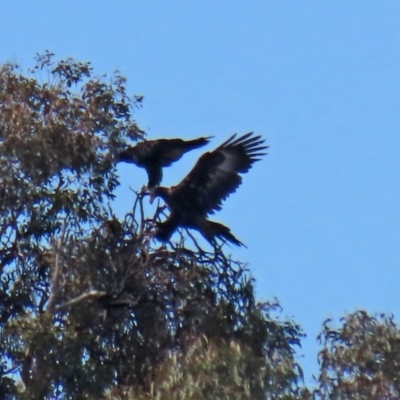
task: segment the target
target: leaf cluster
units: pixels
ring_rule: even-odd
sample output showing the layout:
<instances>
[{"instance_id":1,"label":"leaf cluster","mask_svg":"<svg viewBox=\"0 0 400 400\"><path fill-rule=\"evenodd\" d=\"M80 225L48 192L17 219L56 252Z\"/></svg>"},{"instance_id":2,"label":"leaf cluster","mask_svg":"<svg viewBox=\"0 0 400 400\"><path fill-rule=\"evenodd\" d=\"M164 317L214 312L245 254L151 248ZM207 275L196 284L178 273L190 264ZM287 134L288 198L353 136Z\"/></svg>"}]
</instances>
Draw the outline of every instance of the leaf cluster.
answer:
<instances>
[{"instance_id":1,"label":"leaf cluster","mask_svg":"<svg viewBox=\"0 0 400 400\"><path fill-rule=\"evenodd\" d=\"M373 317L364 311L358 311L342 319L342 325L338 328L334 327L331 320L325 321L322 333L319 338L324 347L318 356L321 367L319 378L319 389L317 393L320 398L327 399L353 399L378 400L399 398L400 392L400 331L394 321L392 316L387 316L383 314L378 317Z\"/></svg>"}]
</instances>

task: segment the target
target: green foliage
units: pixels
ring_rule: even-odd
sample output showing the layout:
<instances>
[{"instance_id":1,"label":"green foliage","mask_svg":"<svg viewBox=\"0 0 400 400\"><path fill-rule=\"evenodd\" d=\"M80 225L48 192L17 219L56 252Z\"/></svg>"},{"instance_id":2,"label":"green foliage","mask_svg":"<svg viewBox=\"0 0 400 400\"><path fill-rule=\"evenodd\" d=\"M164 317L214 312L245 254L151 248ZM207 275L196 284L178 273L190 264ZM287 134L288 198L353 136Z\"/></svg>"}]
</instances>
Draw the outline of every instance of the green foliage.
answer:
<instances>
[{"instance_id":1,"label":"green foliage","mask_svg":"<svg viewBox=\"0 0 400 400\"><path fill-rule=\"evenodd\" d=\"M37 359L44 358L48 371L50 358L56 357L62 359L68 351L75 361L82 358L83 350L71 345L70 324L60 316L53 314L55 305L62 299L68 289L64 278L79 289L79 282L72 282L79 273L76 269L66 273L67 268L79 268L73 245L101 226L110 217L109 204L118 181L113 158L128 138L139 139L143 134L132 118L133 110L139 106L138 101L131 101L125 91L125 78L116 72L107 83L99 78L92 78L92 69L88 63L79 63L69 59L55 64L52 53L37 56L37 64L27 77L16 64L5 64L0 69L0 268L1 275L0 310L3 375L20 374L27 388L32 386L32 393L43 386L42 375L49 376ZM5 392L13 392L12 378L4 377L1 382ZM51 366L53 375L60 370L62 364L54 362ZM45 314L46 308L52 317Z\"/></svg>"},{"instance_id":2,"label":"green foliage","mask_svg":"<svg viewBox=\"0 0 400 400\"><path fill-rule=\"evenodd\" d=\"M294 399L300 398L300 391L296 389L290 395L287 389L287 383L293 376L293 363L288 360L282 361L271 359L269 364L265 362L265 357L257 356L251 348L238 340L223 341L215 339L209 341L205 336L188 339L185 352L171 352L155 370L150 390L146 392L138 390L131 389L125 393L111 392L108 398L113 399L122 398L131 399L184 400L219 399L223 400L258 399L272 398L277 399ZM283 393L279 392L279 380L285 381Z\"/></svg>"},{"instance_id":3,"label":"green foliage","mask_svg":"<svg viewBox=\"0 0 400 400\"><path fill-rule=\"evenodd\" d=\"M371 317L364 311L358 311L342 319L343 325L336 329L331 326L331 320L326 320L320 339L325 346L320 353L319 358L321 369L319 380L320 385L318 395L323 399L359 399L372 400L395 399L399 397L400 391L400 332L392 318L382 315L378 318Z\"/></svg>"}]
</instances>

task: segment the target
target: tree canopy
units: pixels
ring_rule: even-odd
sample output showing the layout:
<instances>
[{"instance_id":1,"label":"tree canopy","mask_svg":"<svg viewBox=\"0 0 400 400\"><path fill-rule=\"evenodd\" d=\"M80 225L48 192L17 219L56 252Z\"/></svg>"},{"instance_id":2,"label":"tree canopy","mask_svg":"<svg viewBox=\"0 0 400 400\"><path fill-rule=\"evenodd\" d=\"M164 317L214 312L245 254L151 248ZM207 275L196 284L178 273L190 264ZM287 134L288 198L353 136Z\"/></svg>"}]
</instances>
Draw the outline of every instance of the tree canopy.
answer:
<instances>
[{"instance_id":1,"label":"tree canopy","mask_svg":"<svg viewBox=\"0 0 400 400\"><path fill-rule=\"evenodd\" d=\"M384 316L374 319L363 311L347 316L339 329L326 322L321 335L320 374L315 390L303 387L301 368L295 356L304 332L295 322L278 318L279 304L258 303L255 298L253 280L245 264L231 259L221 246L206 252L183 233L178 242L163 245L150 237L161 208L154 215L145 215L144 194L138 192L131 211L121 219L117 217L113 202L119 181L116 162L123 148L144 138L145 133L133 117L142 104L142 96L128 96L125 78L117 71L109 77L95 75L90 64L69 59L57 61L52 53L37 55L35 66L26 72L12 62L0 66L0 394L6 399L307 399L313 397L326 399L381 399L399 396L400 334L392 319ZM139 189L144 182L132 182Z\"/></svg>"}]
</instances>

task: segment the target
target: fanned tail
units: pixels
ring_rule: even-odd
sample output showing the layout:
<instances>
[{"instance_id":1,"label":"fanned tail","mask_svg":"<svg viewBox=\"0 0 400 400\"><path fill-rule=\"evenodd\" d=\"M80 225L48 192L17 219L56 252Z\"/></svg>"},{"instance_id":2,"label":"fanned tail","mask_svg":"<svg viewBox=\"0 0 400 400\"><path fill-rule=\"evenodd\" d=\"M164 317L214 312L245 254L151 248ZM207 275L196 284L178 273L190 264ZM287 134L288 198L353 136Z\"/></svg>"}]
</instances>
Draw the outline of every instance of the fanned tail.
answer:
<instances>
[{"instance_id":1,"label":"fanned tail","mask_svg":"<svg viewBox=\"0 0 400 400\"><path fill-rule=\"evenodd\" d=\"M221 239L221 240L230 242L238 246L242 246L247 247L243 243L238 240L231 232L229 228L222 224L215 222L206 220L205 228L200 231L203 235L211 244L215 245L215 238Z\"/></svg>"}]
</instances>

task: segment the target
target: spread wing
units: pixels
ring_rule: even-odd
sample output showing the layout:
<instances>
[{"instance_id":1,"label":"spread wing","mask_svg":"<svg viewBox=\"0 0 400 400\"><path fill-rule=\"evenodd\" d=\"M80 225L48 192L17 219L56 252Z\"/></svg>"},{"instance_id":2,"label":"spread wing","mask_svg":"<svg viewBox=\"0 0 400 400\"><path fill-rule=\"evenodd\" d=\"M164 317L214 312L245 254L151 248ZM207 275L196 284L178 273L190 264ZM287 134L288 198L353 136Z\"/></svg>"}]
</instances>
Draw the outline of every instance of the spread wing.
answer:
<instances>
[{"instance_id":1,"label":"spread wing","mask_svg":"<svg viewBox=\"0 0 400 400\"><path fill-rule=\"evenodd\" d=\"M202 137L200 138L186 141L181 139L161 139L157 141L157 146L154 146L152 158L157 160L162 167L170 166L173 163L178 160L187 152L203 146L209 143L210 137Z\"/></svg>"},{"instance_id":2,"label":"spread wing","mask_svg":"<svg viewBox=\"0 0 400 400\"><path fill-rule=\"evenodd\" d=\"M209 142L210 137L203 137L196 139L187 141L180 139L162 139L142 142L133 147L130 147L123 151L119 154L118 161L133 163L140 167L146 168L149 180L148 185L150 188L159 185L162 179L162 168L170 166L173 163L181 158L185 153L189 151L205 145Z\"/></svg>"},{"instance_id":3,"label":"spread wing","mask_svg":"<svg viewBox=\"0 0 400 400\"><path fill-rule=\"evenodd\" d=\"M253 136L253 131L236 139L236 134L231 137L214 151L206 153L202 155L192 170L180 184L174 188L174 195L184 203L192 205L193 209L203 213L211 213L221 209L222 201L235 191L242 181L240 174L248 172L254 162L258 161L266 153L261 152L269 146L263 146L264 140L259 136Z\"/></svg>"}]
</instances>

